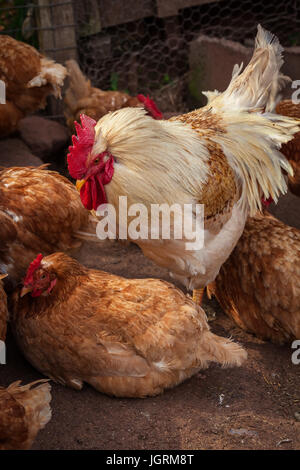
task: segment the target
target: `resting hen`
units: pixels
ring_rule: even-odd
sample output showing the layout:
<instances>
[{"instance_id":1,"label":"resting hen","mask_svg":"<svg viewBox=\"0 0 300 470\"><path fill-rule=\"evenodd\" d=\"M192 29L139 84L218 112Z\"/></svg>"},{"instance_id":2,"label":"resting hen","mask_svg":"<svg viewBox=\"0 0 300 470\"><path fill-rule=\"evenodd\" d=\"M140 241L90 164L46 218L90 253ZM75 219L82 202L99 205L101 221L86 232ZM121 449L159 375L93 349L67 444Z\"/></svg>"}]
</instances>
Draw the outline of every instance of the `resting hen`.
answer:
<instances>
[{"instance_id":1,"label":"resting hen","mask_svg":"<svg viewBox=\"0 0 300 470\"><path fill-rule=\"evenodd\" d=\"M56 172L47 170L43 167L37 168L27 168L12 167L7 169L0 169L0 271L9 275L7 281L12 281L12 287L23 277L30 262L40 251L49 254L59 250L68 252L80 248L82 232L95 229L91 224L88 211L82 206L79 195L74 185L68 180Z\"/></svg>"},{"instance_id":2,"label":"resting hen","mask_svg":"<svg viewBox=\"0 0 300 470\"><path fill-rule=\"evenodd\" d=\"M4 35L0 35L0 80L4 81L6 88L6 104L0 104L0 137L6 136L16 130L19 120L26 115L46 106L46 96L53 95L60 98L62 86L67 73L65 67L42 55L33 47L25 43L16 40L9 36Z\"/></svg>"},{"instance_id":3,"label":"resting hen","mask_svg":"<svg viewBox=\"0 0 300 470\"><path fill-rule=\"evenodd\" d=\"M293 169L294 173L293 175L289 175L288 182L289 188L294 195L300 196L300 132L298 132L291 141L282 145L281 151L286 157L289 161ZM276 107L276 112L281 115L288 116L300 119L300 104L295 104L290 100L283 100L278 103Z\"/></svg>"},{"instance_id":4,"label":"resting hen","mask_svg":"<svg viewBox=\"0 0 300 470\"><path fill-rule=\"evenodd\" d=\"M264 107L272 90L274 78L279 72L282 62L282 47L274 36L259 26L254 54L248 66L240 73L241 67L236 69L225 93L216 94L205 107L167 121L151 119L142 109L126 108L109 114L100 119L98 123L86 116L82 116L82 128L77 124L77 137L73 136L73 145L68 156L69 173L76 179L82 202L88 210L96 209L103 203L111 203L116 210L117 230L119 217L119 196L126 196L128 207L137 203L147 210L146 236L132 240L138 244L146 255L158 264L169 269L172 275L183 283L187 289L200 289L193 297L200 302L204 286L214 280L220 268L232 251L243 231L247 217L261 209L261 197L276 199L287 190L282 168L291 173L291 167L285 158L278 150L283 143L288 142L299 129L300 120L263 112ZM192 222L204 223L204 246L187 250L186 243L196 241L189 236L172 237L176 227L171 219L170 239L164 238L159 231L157 239L151 238L150 221L151 210L154 204L167 204L168 208L176 204L175 212L183 212L184 203L193 208ZM204 204L204 218L196 210L196 204Z\"/></svg>"},{"instance_id":5,"label":"resting hen","mask_svg":"<svg viewBox=\"0 0 300 470\"><path fill-rule=\"evenodd\" d=\"M69 85L64 97L65 115L68 125L73 132L74 128L74 121L79 121L80 114L84 113L92 118L97 120L109 112L117 110L126 107L142 107L155 119L161 119L162 115L153 100L141 94L133 97L124 92L116 91L105 91L91 86L90 80L85 77L75 60L68 60L66 65L69 75Z\"/></svg>"},{"instance_id":6,"label":"resting hen","mask_svg":"<svg viewBox=\"0 0 300 470\"><path fill-rule=\"evenodd\" d=\"M210 332L204 312L179 290L167 282L155 279L127 279L104 272L86 268L73 259L62 253L56 253L44 258L40 255L32 262L27 272L23 288L14 292L11 323L17 342L27 359L44 374L56 381L76 389L81 389L85 381L100 391L110 395L126 397L142 397L159 394L165 389L176 385L213 362L229 366L239 366L247 356L245 350L231 340L219 337Z\"/></svg>"},{"instance_id":7,"label":"resting hen","mask_svg":"<svg viewBox=\"0 0 300 470\"><path fill-rule=\"evenodd\" d=\"M51 418L51 410L50 406L51 396L51 386L44 380L40 380L27 385L20 385L20 381L12 383L7 389L0 387L0 450L26 450L31 447L36 436L39 431L44 428Z\"/></svg>"},{"instance_id":8,"label":"resting hen","mask_svg":"<svg viewBox=\"0 0 300 470\"><path fill-rule=\"evenodd\" d=\"M208 296L215 295L222 308L236 323L239 327L252 333L261 338L280 344L300 338L300 231L293 227L289 227L266 212L249 218L246 223L244 232L231 255L221 268L215 282L208 286Z\"/></svg>"},{"instance_id":9,"label":"resting hen","mask_svg":"<svg viewBox=\"0 0 300 470\"><path fill-rule=\"evenodd\" d=\"M6 296L1 279L2 279L7 276L5 275L1 275L0 273L0 341L5 341L6 336L7 322L8 317L7 304L7 300ZM0 347L1 349L1 345L0 343Z\"/></svg>"}]
</instances>

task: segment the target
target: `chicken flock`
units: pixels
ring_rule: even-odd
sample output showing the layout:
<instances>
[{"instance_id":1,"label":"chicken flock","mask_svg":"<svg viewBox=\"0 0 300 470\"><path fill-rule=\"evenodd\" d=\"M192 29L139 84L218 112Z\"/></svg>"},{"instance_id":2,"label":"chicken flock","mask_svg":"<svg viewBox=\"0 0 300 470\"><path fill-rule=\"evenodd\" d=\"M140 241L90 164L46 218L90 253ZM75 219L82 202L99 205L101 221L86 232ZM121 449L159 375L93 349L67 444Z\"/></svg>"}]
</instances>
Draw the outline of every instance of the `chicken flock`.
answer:
<instances>
[{"instance_id":1,"label":"chicken flock","mask_svg":"<svg viewBox=\"0 0 300 470\"><path fill-rule=\"evenodd\" d=\"M70 176L76 181L76 186L65 177L46 167L13 167L0 169L0 341L4 344L8 319L15 340L27 360L49 380L80 390L86 382L99 391L115 397L144 397L157 395L190 377L213 362L226 366L242 366L248 354L239 343L212 333L201 303L203 292L216 297L225 312L240 327L266 340L281 344L300 337L300 231L285 225L267 212L263 205L266 200L276 200L289 188L300 196L300 106L287 101L278 103L274 112L265 111L274 91L274 85L281 79L282 49L277 38L259 26L252 59L243 71L236 65L228 88L222 93L208 93L208 104L204 107L166 121L151 98L97 89L85 78L76 62L68 61L65 67L44 57L33 48L6 36L0 36L0 78L6 83L7 103L0 106L0 137L15 132L20 118L44 106L48 95L60 96L64 80L69 73L69 84L64 99L66 122L75 132L67 159ZM144 254L157 264L168 269L193 297L167 282L156 279L129 279L83 266L73 257L80 248L83 240L91 240L97 251L103 247L95 235L95 212L102 203L110 203L115 209L119 221L119 199L125 195L129 204L143 204L150 214L152 204L176 205L179 212L185 204L191 205L193 222L204 224L204 244L192 250L186 250L186 243L196 241L187 237L165 239L160 231L157 238L134 239L128 230L128 239L138 245ZM37 433L51 419L49 382L42 380L25 386L16 382L7 387L0 387L0 449L29 449ZM204 215L197 213L196 204L204 204ZM16 73L16 60L21 64L21 73ZM175 230L175 219L171 219L171 235ZM117 237L122 228L117 225Z\"/></svg>"}]
</instances>

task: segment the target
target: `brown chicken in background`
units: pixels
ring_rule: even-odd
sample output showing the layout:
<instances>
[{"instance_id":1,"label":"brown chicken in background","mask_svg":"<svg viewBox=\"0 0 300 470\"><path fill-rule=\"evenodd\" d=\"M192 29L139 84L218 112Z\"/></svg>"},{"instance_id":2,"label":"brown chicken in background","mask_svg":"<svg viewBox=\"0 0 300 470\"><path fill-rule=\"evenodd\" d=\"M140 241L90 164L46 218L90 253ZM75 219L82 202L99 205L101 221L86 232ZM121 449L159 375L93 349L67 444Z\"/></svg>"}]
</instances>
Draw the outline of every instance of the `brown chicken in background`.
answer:
<instances>
[{"instance_id":1,"label":"brown chicken in background","mask_svg":"<svg viewBox=\"0 0 300 470\"><path fill-rule=\"evenodd\" d=\"M78 249L82 242L81 238L83 233L90 230L95 234L95 227L91 221L91 217L81 204L79 195L74 185L67 179L56 172L47 170L45 166L38 168L22 167L13 167L0 170L0 265L1 271L9 275L6 281L18 282L25 273L29 263L40 251L48 255L58 250L67 252Z\"/></svg>"},{"instance_id":2,"label":"brown chicken in background","mask_svg":"<svg viewBox=\"0 0 300 470\"><path fill-rule=\"evenodd\" d=\"M295 195L300 196L300 132L298 132L292 140L282 145L281 151L286 157L289 161L294 171L294 176L289 175L288 179L288 183L290 191ZM278 103L276 107L276 112L279 114L300 119L300 104L295 104L290 100L283 100Z\"/></svg>"},{"instance_id":3,"label":"brown chicken in background","mask_svg":"<svg viewBox=\"0 0 300 470\"><path fill-rule=\"evenodd\" d=\"M128 279L100 271L89 269L63 253L56 253L44 258L40 254L29 266L22 289L17 289L13 296L11 321L12 329L22 352L32 365L53 380L76 389L81 389L84 382L107 394L122 397L142 397L162 393L164 389L175 386L201 369L207 368L210 362L217 362L224 366L240 366L247 356L243 348L229 339L220 337L210 332L204 311L170 283L156 279Z\"/></svg>"},{"instance_id":4,"label":"brown chicken in background","mask_svg":"<svg viewBox=\"0 0 300 470\"><path fill-rule=\"evenodd\" d=\"M16 40L9 36L4 35L0 35L0 80L3 80L6 86L6 104L0 104L0 137L6 136L16 130L19 120L26 115L45 107L47 96L52 95L59 98L61 95L61 88L67 73L65 67L42 55L33 47L25 43Z\"/></svg>"},{"instance_id":5,"label":"brown chicken in background","mask_svg":"<svg viewBox=\"0 0 300 470\"><path fill-rule=\"evenodd\" d=\"M5 292L3 286L2 279L7 276L5 275L1 275L0 273L0 341L5 341L6 336L7 324L8 317L7 304L7 300Z\"/></svg>"},{"instance_id":6,"label":"brown chicken in background","mask_svg":"<svg viewBox=\"0 0 300 470\"><path fill-rule=\"evenodd\" d=\"M40 430L44 428L51 418L51 410L50 406L51 396L51 386L44 380L40 380L30 384L21 386L20 381L12 383L8 388L0 387L0 450L25 450L30 449L37 434Z\"/></svg>"},{"instance_id":7,"label":"brown chicken in background","mask_svg":"<svg viewBox=\"0 0 300 470\"><path fill-rule=\"evenodd\" d=\"M67 60L66 65L69 75L69 85L66 91L64 99L65 111L65 116L69 127L73 132L74 128L74 121L80 121L80 114L85 114L97 120L109 112L126 107L140 107L145 108L150 115L156 119L162 119L162 114L154 103L150 98L140 94L134 97L124 92L116 91L105 91L91 86L91 82L84 75L80 69L78 63L74 60Z\"/></svg>"},{"instance_id":8,"label":"brown chicken in background","mask_svg":"<svg viewBox=\"0 0 300 470\"><path fill-rule=\"evenodd\" d=\"M215 282L208 286L207 291L209 296L215 296L223 309L235 322L238 326L247 331L253 333L260 338L280 344L300 338L300 231L295 228L286 225L266 212L249 218L246 223L244 231L234 250L227 261L222 266Z\"/></svg>"}]
</instances>

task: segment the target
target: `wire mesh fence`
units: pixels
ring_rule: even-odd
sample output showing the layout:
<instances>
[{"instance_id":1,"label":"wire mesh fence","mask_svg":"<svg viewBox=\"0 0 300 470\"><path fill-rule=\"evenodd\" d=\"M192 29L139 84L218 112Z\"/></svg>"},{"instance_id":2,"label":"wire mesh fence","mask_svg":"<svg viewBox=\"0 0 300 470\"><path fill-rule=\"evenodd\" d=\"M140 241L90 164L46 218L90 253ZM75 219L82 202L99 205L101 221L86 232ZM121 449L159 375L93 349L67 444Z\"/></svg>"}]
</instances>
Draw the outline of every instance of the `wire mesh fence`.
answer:
<instances>
[{"instance_id":1,"label":"wire mesh fence","mask_svg":"<svg viewBox=\"0 0 300 470\"><path fill-rule=\"evenodd\" d=\"M189 55L191 44L200 34L237 41L248 46L252 45L258 23L275 33L285 47L296 45L300 45L300 0L222 0L64 0L14 0L0 0L0 33L9 34L20 40L28 42L60 62L70 58L76 58L85 74L90 78L93 85L103 89L126 91L134 95L138 93L148 94L155 98L163 111L186 111L191 105L191 99L187 85L190 69Z\"/></svg>"}]
</instances>

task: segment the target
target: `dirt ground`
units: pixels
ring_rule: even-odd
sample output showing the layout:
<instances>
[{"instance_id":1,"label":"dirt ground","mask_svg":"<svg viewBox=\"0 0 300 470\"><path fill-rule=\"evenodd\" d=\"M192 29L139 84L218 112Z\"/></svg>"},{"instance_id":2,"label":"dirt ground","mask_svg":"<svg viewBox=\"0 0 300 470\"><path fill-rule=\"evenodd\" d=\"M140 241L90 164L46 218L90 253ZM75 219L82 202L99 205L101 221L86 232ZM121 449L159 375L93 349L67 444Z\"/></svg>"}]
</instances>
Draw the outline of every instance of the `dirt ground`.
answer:
<instances>
[{"instance_id":1,"label":"dirt ground","mask_svg":"<svg viewBox=\"0 0 300 470\"><path fill-rule=\"evenodd\" d=\"M211 329L219 335L230 336L242 343L248 352L248 360L242 368L226 369L213 366L173 389L156 398L138 399L119 399L107 397L86 385L82 391L75 391L52 383L52 419L36 439L33 449L154 449L163 450L180 449L188 450L197 449L300 449L300 422L295 418L300 411L300 365L293 365L291 361L292 349L288 346L280 347L261 341L237 328L223 313L216 302L206 300L204 306L207 311L216 311L216 319L211 324ZM167 272L151 263L135 245L126 246L113 242L105 242L103 246L95 251L95 245L84 244L79 256L80 261L90 267L95 267L128 277L157 277L170 280ZM7 385L13 381L22 378L25 383L42 377L22 358L9 334L7 345L7 366L1 366L1 385ZM300 199L289 196L282 199L279 206L273 212L286 222L300 228Z\"/></svg>"}]
</instances>

